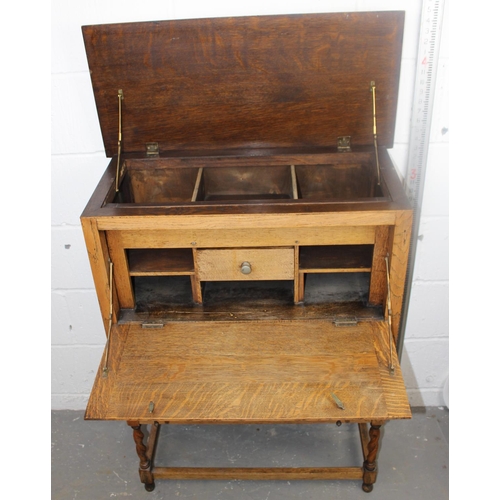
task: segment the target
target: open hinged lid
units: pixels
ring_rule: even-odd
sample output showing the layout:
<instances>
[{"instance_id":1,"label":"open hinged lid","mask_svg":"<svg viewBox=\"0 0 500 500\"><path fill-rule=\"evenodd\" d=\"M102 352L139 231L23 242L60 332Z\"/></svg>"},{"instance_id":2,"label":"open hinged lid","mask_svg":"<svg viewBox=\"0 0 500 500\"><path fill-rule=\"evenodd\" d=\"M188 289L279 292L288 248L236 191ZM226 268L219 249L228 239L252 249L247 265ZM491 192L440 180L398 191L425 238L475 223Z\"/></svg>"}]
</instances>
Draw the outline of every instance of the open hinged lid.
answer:
<instances>
[{"instance_id":1,"label":"open hinged lid","mask_svg":"<svg viewBox=\"0 0 500 500\"><path fill-rule=\"evenodd\" d=\"M246 17L133 23L85 26L83 32L99 118L107 157L116 154L119 122L119 91L122 91L122 152L144 152L147 143L158 143L159 150L219 150L241 148L336 147L338 137L350 136L353 147L373 144L373 124L372 81L375 86L378 142L380 146L392 147L394 136L404 19L404 12L368 12L364 13L320 14Z\"/></svg>"},{"instance_id":2,"label":"open hinged lid","mask_svg":"<svg viewBox=\"0 0 500 500\"><path fill-rule=\"evenodd\" d=\"M386 321L366 321L353 326L337 326L330 321L269 321L191 321L169 322L158 328L142 328L140 323L114 324L110 337L107 370L102 370L107 360L104 355L87 407L85 419L122 420L148 422L195 423L308 422L365 421L410 418L411 412L394 345L390 343ZM395 371L389 370L392 362Z\"/></svg>"}]
</instances>

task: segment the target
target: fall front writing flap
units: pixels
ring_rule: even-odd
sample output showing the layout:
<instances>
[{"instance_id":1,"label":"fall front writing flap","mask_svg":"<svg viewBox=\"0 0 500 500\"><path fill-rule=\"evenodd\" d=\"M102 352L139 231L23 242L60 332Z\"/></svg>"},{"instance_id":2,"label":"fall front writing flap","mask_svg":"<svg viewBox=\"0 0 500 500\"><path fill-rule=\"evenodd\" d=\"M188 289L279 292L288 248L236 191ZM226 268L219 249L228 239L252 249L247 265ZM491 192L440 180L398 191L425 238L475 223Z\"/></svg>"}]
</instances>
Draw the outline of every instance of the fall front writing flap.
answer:
<instances>
[{"instance_id":1,"label":"fall front writing flap","mask_svg":"<svg viewBox=\"0 0 500 500\"><path fill-rule=\"evenodd\" d=\"M109 371L103 376L104 356L94 384L85 415L86 419L152 422L191 423L311 422L363 421L412 418L410 408L394 345L390 345L388 327L386 321L366 321L353 326L337 326L331 321L188 321L157 323L158 328L143 328L140 324L124 323L113 326L110 339ZM390 369L391 351L395 369L392 374Z\"/></svg>"}]
</instances>

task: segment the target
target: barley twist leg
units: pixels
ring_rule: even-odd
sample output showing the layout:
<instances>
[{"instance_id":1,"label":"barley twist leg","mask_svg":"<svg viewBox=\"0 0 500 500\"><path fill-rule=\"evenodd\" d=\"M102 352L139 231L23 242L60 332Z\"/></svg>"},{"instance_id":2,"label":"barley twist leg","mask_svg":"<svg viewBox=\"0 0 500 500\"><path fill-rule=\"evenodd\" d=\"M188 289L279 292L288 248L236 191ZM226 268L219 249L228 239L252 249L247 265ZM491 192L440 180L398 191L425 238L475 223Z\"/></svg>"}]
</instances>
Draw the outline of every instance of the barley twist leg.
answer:
<instances>
[{"instance_id":1,"label":"barley twist leg","mask_svg":"<svg viewBox=\"0 0 500 500\"><path fill-rule=\"evenodd\" d=\"M362 489L366 492L371 492L373 489L373 484L375 483L377 474L377 454L379 446L380 432L381 425L372 423L370 427L369 434L370 440L367 446L367 455L363 465L364 472Z\"/></svg>"}]
</instances>

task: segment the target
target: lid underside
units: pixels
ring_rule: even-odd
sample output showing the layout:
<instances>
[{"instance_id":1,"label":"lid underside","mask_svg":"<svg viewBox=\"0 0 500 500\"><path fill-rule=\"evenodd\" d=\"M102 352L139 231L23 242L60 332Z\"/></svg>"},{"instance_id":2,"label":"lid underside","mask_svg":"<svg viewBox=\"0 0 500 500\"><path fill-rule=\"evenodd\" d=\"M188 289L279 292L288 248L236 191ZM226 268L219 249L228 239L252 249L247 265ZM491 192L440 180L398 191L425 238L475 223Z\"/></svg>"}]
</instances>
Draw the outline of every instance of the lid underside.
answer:
<instances>
[{"instance_id":1,"label":"lid underside","mask_svg":"<svg viewBox=\"0 0 500 500\"><path fill-rule=\"evenodd\" d=\"M378 145L389 147L393 145L404 19L404 12L369 12L363 13L243 17L85 26L83 32L96 103L107 156L116 155L118 134L118 90L122 88L122 152L143 152L147 142L158 142L160 150L212 150L242 148L334 147L339 136L350 136L353 147L373 144L373 116L371 82L375 81Z\"/></svg>"}]
</instances>

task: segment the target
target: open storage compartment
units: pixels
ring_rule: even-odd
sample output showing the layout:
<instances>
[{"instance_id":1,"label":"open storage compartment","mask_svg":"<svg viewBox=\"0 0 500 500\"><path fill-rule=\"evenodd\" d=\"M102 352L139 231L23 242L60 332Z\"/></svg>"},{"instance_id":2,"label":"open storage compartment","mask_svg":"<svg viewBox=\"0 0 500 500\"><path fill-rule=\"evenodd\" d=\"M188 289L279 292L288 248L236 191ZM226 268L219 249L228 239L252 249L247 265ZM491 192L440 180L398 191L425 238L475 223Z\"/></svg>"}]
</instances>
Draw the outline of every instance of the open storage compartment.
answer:
<instances>
[{"instance_id":1,"label":"open storage compartment","mask_svg":"<svg viewBox=\"0 0 500 500\"><path fill-rule=\"evenodd\" d=\"M166 159L162 160L130 160L124 162L119 194L110 193L110 202L120 204L153 205L189 204L206 202L223 203L242 203L256 201L267 202L292 200L301 202L328 201L334 202L356 201L361 200L386 201L390 199L384 178L379 184L373 154L369 153L354 155L358 162L352 162L349 153L329 154L330 164L283 165L270 163L253 165L249 164L247 159L233 160L233 165L223 166L198 166L199 161L193 161L193 166L183 167L171 165L174 161Z\"/></svg>"},{"instance_id":2,"label":"open storage compartment","mask_svg":"<svg viewBox=\"0 0 500 500\"><path fill-rule=\"evenodd\" d=\"M293 199L294 195L292 187L292 172L288 166L250 166L236 166L220 168L203 168L200 187L195 201L233 201L256 200L280 200Z\"/></svg>"},{"instance_id":3,"label":"open storage compartment","mask_svg":"<svg viewBox=\"0 0 500 500\"><path fill-rule=\"evenodd\" d=\"M116 196L114 201L120 203L126 203L145 204L154 203L158 204L181 203L191 202L198 172L195 168L173 168L155 167L149 162L143 164L136 162L137 163L125 164L123 178L120 187L120 194Z\"/></svg>"},{"instance_id":4,"label":"open storage compartment","mask_svg":"<svg viewBox=\"0 0 500 500\"><path fill-rule=\"evenodd\" d=\"M154 249L132 249L128 250L128 263L131 276L155 276L194 275L194 263L192 250L183 248L156 248Z\"/></svg>"},{"instance_id":5,"label":"open storage compartment","mask_svg":"<svg viewBox=\"0 0 500 500\"><path fill-rule=\"evenodd\" d=\"M327 165L296 165L295 170L297 175L298 195L300 199L341 200L354 200L362 198L384 198L382 187L378 183L376 169L371 162L352 164L347 162Z\"/></svg>"},{"instance_id":6,"label":"open storage compartment","mask_svg":"<svg viewBox=\"0 0 500 500\"><path fill-rule=\"evenodd\" d=\"M290 305L301 303L307 307L325 303L356 302L362 307L368 307L374 249L374 245L334 245L258 248L213 248L205 249L179 248L130 249L126 251L129 274L136 305L134 309L138 312L152 311L168 313L171 308L180 304L191 306L196 304L216 308L222 308L232 301L243 307L259 307L266 302L276 305ZM302 289L298 295L294 291L297 287ZM247 269L243 273L242 266L246 265ZM371 311L376 303L370 305Z\"/></svg>"}]
</instances>

